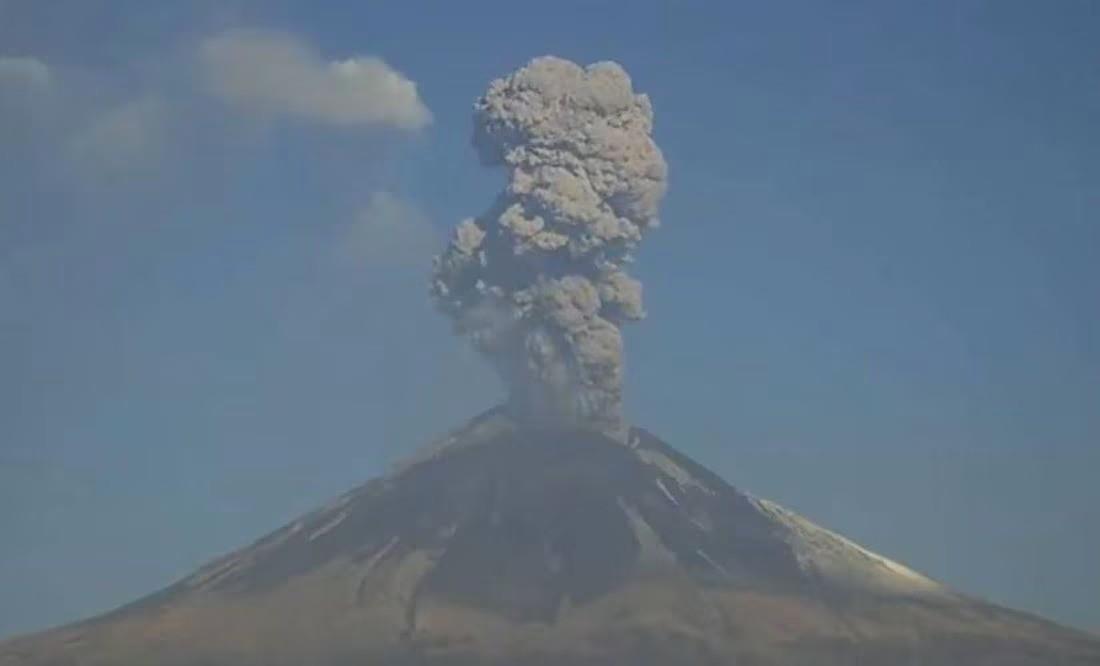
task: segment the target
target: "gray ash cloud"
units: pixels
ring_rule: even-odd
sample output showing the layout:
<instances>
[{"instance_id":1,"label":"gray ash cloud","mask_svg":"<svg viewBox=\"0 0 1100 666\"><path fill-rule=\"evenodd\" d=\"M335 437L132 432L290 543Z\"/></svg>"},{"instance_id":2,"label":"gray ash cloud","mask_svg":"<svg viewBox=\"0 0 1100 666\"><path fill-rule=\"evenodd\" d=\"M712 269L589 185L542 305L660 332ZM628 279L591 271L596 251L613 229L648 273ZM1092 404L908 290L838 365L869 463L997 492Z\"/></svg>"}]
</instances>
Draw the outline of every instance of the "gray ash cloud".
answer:
<instances>
[{"instance_id":1,"label":"gray ash cloud","mask_svg":"<svg viewBox=\"0 0 1100 666\"><path fill-rule=\"evenodd\" d=\"M430 289L437 305L496 367L508 385L512 410L527 421L583 425L612 433L622 432L623 343L620 326L644 317L641 284L626 273L634 248L658 222L658 205L666 189L666 163L651 136L653 116L648 97L634 93L629 75L616 63L603 62L584 67L556 57L541 57L505 78L493 81L485 95L475 103L473 142L484 165L505 167L508 184L485 214L460 222L447 249L436 259Z\"/></svg>"}]
</instances>

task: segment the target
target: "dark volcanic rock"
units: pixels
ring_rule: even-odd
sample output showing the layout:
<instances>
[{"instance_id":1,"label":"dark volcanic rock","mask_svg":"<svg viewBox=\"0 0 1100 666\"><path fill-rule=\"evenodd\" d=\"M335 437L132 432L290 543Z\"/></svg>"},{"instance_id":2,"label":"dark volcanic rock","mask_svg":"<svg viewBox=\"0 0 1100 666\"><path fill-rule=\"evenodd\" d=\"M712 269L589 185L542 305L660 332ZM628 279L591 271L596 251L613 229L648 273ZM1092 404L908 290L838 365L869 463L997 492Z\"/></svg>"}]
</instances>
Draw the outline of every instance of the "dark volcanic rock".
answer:
<instances>
[{"instance_id":1,"label":"dark volcanic rock","mask_svg":"<svg viewBox=\"0 0 1100 666\"><path fill-rule=\"evenodd\" d=\"M592 432L519 429L500 412L491 412L451 435L431 451L385 477L370 482L250 546L210 564L167 589L99 618L0 644L1 666L197 666L398 664L403 665L573 665L642 664L1034 666L1100 664L1100 642L1096 638L965 597L764 500L740 492L644 431L633 430L626 445Z\"/></svg>"}]
</instances>

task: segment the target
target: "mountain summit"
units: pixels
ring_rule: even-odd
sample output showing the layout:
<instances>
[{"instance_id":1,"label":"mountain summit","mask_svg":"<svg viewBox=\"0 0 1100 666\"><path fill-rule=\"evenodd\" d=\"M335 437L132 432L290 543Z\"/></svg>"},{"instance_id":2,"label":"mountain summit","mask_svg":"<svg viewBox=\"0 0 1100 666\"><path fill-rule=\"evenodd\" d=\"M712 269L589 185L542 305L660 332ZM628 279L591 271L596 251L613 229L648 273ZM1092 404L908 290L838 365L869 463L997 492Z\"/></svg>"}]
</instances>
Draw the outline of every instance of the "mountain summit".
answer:
<instances>
[{"instance_id":1,"label":"mountain summit","mask_svg":"<svg viewBox=\"0 0 1100 666\"><path fill-rule=\"evenodd\" d=\"M742 493L644 430L631 428L626 442L588 430L523 428L498 409L481 416L383 478L375 479L245 548L213 562L166 589L113 612L80 623L0 643L1 666L344 666L353 664L438 665L757 665L1085 666L1100 664L1100 639L972 599L816 525L771 502Z\"/></svg>"}]
</instances>

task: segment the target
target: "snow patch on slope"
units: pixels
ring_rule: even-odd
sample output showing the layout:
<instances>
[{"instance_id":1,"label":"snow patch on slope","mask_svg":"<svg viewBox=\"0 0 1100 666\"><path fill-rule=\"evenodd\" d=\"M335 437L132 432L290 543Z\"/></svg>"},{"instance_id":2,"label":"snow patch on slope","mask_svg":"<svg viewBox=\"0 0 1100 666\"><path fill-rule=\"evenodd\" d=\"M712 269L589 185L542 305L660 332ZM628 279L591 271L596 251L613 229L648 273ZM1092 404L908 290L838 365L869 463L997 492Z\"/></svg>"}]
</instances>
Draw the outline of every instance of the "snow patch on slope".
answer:
<instances>
[{"instance_id":1,"label":"snow patch on slope","mask_svg":"<svg viewBox=\"0 0 1100 666\"><path fill-rule=\"evenodd\" d=\"M784 532L783 537L792 548L803 570L815 575L832 587L863 592L926 597L931 596L950 596L951 592L943 585L901 564L877 554L838 534L816 525L803 517L768 500L750 497L755 506L763 513L781 526Z\"/></svg>"},{"instance_id":2,"label":"snow patch on slope","mask_svg":"<svg viewBox=\"0 0 1100 666\"><path fill-rule=\"evenodd\" d=\"M639 548L638 563L645 568L660 567L674 567L676 563L676 556L666 548L657 532L647 523L638 510L626 502L622 497L618 497L617 502L627 518Z\"/></svg>"},{"instance_id":3,"label":"snow patch on slope","mask_svg":"<svg viewBox=\"0 0 1100 666\"><path fill-rule=\"evenodd\" d=\"M656 468L674 480L682 488L696 488L707 495L712 495L716 493L701 481L697 479L667 456L656 450L644 448L635 448L636 455L645 463Z\"/></svg>"}]
</instances>

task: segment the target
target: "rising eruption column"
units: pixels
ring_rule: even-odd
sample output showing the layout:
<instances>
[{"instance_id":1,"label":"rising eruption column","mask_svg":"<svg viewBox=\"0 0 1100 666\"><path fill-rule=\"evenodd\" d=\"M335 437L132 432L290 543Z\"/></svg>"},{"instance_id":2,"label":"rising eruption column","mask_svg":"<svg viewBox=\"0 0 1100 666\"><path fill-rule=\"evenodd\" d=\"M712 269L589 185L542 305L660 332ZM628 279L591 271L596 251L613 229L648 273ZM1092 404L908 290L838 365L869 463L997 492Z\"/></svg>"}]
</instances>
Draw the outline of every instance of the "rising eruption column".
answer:
<instances>
[{"instance_id":1,"label":"rising eruption column","mask_svg":"<svg viewBox=\"0 0 1100 666\"><path fill-rule=\"evenodd\" d=\"M666 189L667 166L652 136L653 115L648 96L634 93L630 77L617 63L603 62L584 67L557 57L541 57L505 78L493 81L485 95L475 102L473 141L483 164L507 169L508 183L487 212L459 223L445 251L435 260L430 289L437 307L452 320L456 329L492 362L510 389L509 405L517 418L540 425L576 425L622 436L623 348L621 325L644 318L641 283L625 272L643 235L658 225L658 205Z\"/></svg>"}]
</instances>

